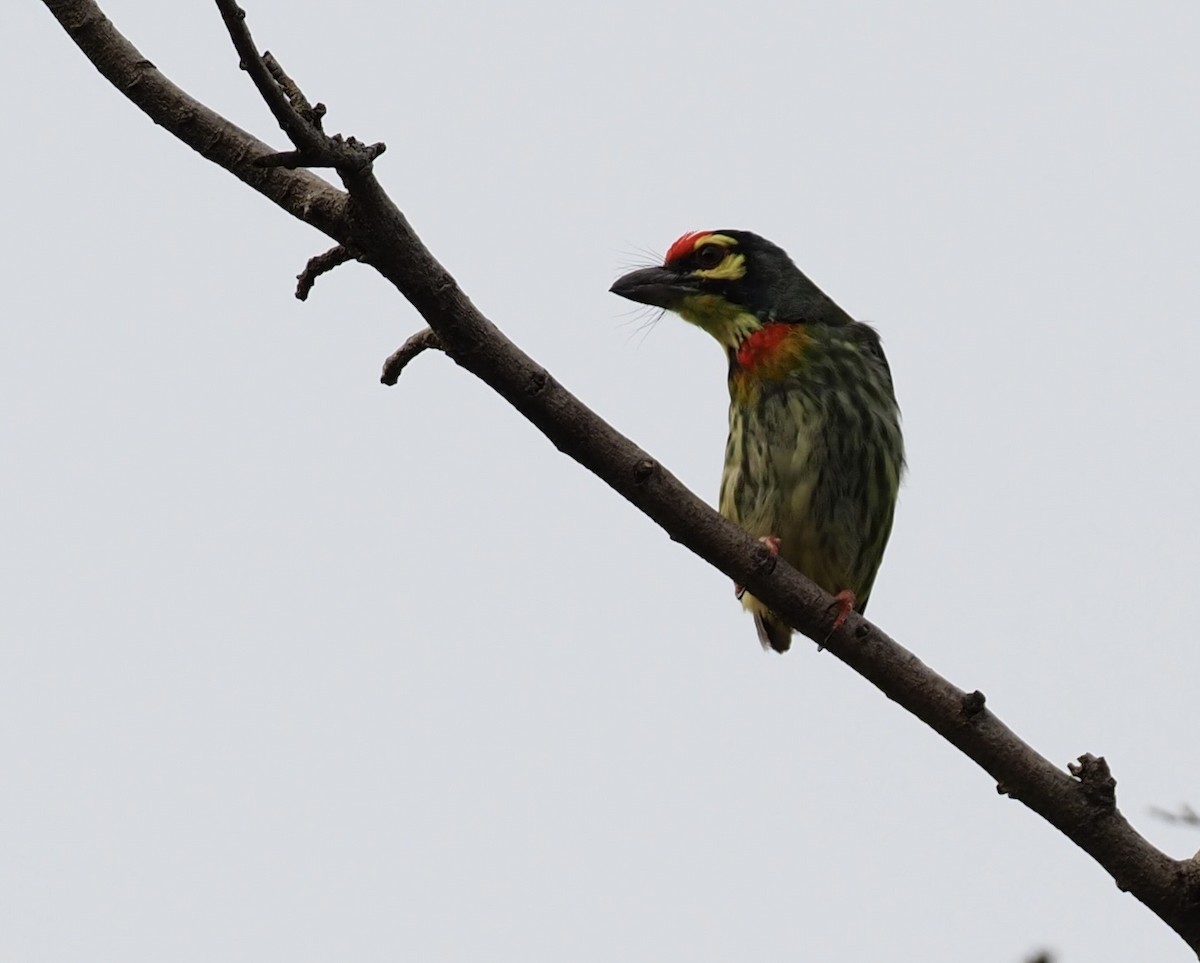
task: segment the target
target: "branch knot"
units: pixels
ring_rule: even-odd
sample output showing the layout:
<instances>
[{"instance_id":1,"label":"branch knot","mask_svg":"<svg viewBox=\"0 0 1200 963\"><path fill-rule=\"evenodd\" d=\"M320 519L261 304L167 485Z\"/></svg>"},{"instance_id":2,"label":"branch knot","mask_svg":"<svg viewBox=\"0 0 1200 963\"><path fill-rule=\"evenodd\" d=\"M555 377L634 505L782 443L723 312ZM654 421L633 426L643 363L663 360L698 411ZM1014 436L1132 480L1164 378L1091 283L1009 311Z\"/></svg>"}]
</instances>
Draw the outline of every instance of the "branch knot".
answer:
<instances>
[{"instance_id":1,"label":"branch knot","mask_svg":"<svg viewBox=\"0 0 1200 963\"><path fill-rule=\"evenodd\" d=\"M986 702L986 698L984 694L978 690L976 690L963 696L961 706L964 715L968 718L973 718L984 710Z\"/></svg>"},{"instance_id":2,"label":"branch knot","mask_svg":"<svg viewBox=\"0 0 1200 963\"><path fill-rule=\"evenodd\" d=\"M549 376L545 370L538 370L530 376L529 380L526 386L526 394L530 396L535 396L541 393L546 387L549 381Z\"/></svg>"},{"instance_id":3,"label":"branch knot","mask_svg":"<svg viewBox=\"0 0 1200 963\"><path fill-rule=\"evenodd\" d=\"M1078 780L1080 790L1091 806L1109 812L1116 811L1115 794L1116 780L1112 775L1105 758L1086 753L1079 757L1078 763L1068 764L1068 772Z\"/></svg>"},{"instance_id":4,"label":"branch knot","mask_svg":"<svg viewBox=\"0 0 1200 963\"><path fill-rule=\"evenodd\" d=\"M633 477L635 484L643 484L649 480L657 471L659 466L653 459L645 458L638 461L633 468Z\"/></svg>"}]
</instances>

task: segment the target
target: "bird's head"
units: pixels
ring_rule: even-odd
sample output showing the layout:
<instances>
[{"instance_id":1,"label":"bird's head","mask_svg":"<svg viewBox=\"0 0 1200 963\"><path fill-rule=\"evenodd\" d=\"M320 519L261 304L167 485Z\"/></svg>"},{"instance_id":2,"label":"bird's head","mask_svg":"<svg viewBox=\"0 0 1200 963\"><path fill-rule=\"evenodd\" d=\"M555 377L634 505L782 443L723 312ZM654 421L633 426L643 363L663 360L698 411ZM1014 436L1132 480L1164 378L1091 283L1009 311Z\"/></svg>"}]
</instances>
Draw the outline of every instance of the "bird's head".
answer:
<instances>
[{"instance_id":1,"label":"bird's head","mask_svg":"<svg viewBox=\"0 0 1200 963\"><path fill-rule=\"evenodd\" d=\"M774 322L844 324L851 319L804 275L780 247L754 233L737 230L687 232L672 244L661 266L642 268L622 276L610 287L612 292L634 301L674 311L686 320L706 330L732 351L753 331Z\"/></svg>"}]
</instances>

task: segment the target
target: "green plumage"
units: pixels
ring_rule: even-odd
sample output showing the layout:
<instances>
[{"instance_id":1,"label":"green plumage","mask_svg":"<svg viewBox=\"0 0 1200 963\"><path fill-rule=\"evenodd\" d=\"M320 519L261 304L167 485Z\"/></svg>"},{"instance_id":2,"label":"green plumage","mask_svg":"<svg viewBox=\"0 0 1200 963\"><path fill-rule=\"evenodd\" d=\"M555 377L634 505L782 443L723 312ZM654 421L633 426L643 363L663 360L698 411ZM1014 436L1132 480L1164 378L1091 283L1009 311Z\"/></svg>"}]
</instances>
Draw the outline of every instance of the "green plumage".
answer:
<instances>
[{"instance_id":1,"label":"green plumage","mask_svg":"<svg viewBox=\"0 0 1200 963\"><path fill-rule=\"evenodd\" d=\"M875 330L849 317L808 279L777 246L750 232L726 230L683 235L672 247L663 266L631 272L614 284L613 291L631 299L671 309L721 342L729 360L729 431L719 501L720 512L757 537L778 539L780 556L830 593L852 593L855 610L864 611L889 537L904 461L899 412L886 359ZM762 645L783 653L790 646L792 627L748 594L742 603L753 612Z\"/></svg>"},{"instance_id":2,"label":"green plumage","mask_svg":"<svg viewBox=\"0 0 1200 963\"><path fill-rule=\"evenodd\" d=\"M903 464L903 445L890 374L876 335L868 326L852 321L846 324L804 324L786 337L805 341L793 366L759 373L739 367L735 353L731 362L729 432L719 500L720 512L755 536L778 536L781 556L831 594L851 590L857 611L864 612L890 533ZM753 612L762 645L782 652L789 648L792 629L748 594L742 601Z\"/></svg>"}]
</instances>

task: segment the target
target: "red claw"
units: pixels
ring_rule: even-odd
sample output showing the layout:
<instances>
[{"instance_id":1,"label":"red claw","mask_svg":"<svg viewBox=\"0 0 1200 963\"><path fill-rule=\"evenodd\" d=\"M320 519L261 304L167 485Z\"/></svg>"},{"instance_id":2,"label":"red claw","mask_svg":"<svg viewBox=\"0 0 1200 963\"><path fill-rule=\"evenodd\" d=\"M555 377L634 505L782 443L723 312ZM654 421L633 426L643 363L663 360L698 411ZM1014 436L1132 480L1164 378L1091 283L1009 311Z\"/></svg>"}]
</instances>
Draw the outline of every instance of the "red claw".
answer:
<instances>
[{"instance_id":1,"label":"red claw","mask_svg":"<svg viewBox=\"0 0 1200 963\"><path fill-rule=\"evenodd\" d=\"M780 552L781 541L778 536L771 535L763 536L758 539L768 550L773 555L778 556ZM746 591L745 587L735 583L734 587L735 591L735 596L738 600L742 599ZM853 597L851 594L851 608L853 605ZM842 619L846 617L843 614Z\"/></svg>"},{"instance_id":2,"label":"red claw","mask_svg":"<svg viewBox=\"0 0 1200 963\"><path fill-rule=\"evenodd\" d=\"M831 609L836 608L837 612L829 633L831 635L839 630L855 606L856 598L854 592L848 589L843 589L834 596L834 604Z\"/></svg>"},{"instance_id":3,"label":"red claw","mask_svg":"<svg viewBox=\"0 0 1200 963\"><path fill-rule=\"evenodd\" d=\"M778 536L772 535L759 537L759 540L769 551L773 555L778 555L781 547L781 540Z\"/></svg>"}]
</instances>

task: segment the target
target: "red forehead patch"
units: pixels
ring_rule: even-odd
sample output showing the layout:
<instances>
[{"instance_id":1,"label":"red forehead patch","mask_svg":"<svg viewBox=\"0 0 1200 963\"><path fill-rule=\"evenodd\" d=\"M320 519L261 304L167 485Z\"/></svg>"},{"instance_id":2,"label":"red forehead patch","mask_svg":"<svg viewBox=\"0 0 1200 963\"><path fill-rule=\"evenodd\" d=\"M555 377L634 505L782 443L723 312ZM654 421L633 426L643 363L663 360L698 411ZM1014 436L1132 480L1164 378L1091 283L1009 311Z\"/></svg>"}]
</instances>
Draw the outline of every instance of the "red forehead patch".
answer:
<instances>
[{"instance_id":1,"label":"red forehead patch","mask_svg":"<svg viewBox=\"0 0 1200 963\"><path fill-rule=\"evenodd\" d=\"M712 233L711 231L692 231L684 234L673 243L667 251L665 263L669 264L690 254L694 249L697 240Z\"/></svg>"}]
</instances>

